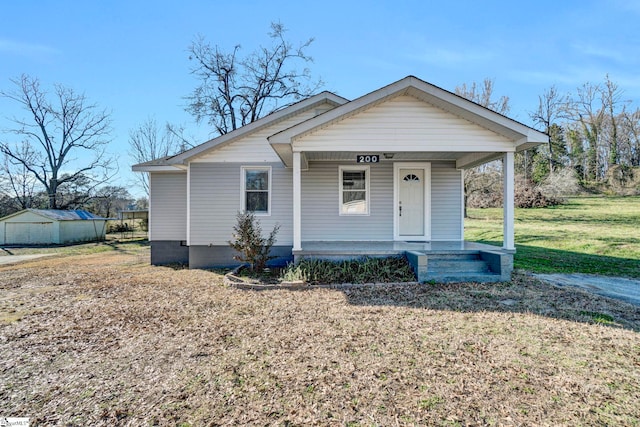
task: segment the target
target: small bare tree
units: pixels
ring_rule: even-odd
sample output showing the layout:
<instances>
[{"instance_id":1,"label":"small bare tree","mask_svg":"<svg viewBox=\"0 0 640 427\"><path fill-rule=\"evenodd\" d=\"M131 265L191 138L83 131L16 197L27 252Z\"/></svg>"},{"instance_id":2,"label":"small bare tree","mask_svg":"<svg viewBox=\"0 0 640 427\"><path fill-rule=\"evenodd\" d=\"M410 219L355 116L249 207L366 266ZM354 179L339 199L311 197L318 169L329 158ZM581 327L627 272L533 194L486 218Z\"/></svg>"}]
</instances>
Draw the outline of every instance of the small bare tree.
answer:
<instances>
[{"instance_id":1,"label":"small bare tree","mask_svg":"<svg viewBox=\"0 0 640 427\"><path fill-rule=\"evenodd\" d=\"M192 147L193 145L184 135L184 129L167 123L163 131L160 129L155 119L149 117L147 120L134 129L129 132L129 154L136 163L141 163L166 157ZM137 173L135 175L148 197L149 194L149 178L147 173Z\"/></svg>"},{"instance_id":2,"label":"small bare tree","mask_svg":"<svg viewBox=\"0 0 640 427\"><path fill-rule=\"evenodd\" d=\"M218 134L225 134L295 102L312 94L322 85L322 81L312 82L310 70L304 66L313 59L304 52L314 40L310 39L295 47L285 39L286 28L280 23L271 23L270 37L273 45L260 48L244 57L240 57L240 45L235 46L231 52L224 52L217 46L211 46L201 35L188 47L189 59L195 63L190 72L200 81L192 94L186 97L188 104L187 111L193 115L198 122L205 121L214 127ZM295 68L297 64L303 64L302 69Z\"/></svg>"},{"instance_id":3,"label":"small bare tree","mask_svg":"<svg viewBox=\"0 0 640 427\"><path fill-rule=\"evenodd\" d=\"M5 129L4 133L15 137L0 140L0 152L4 154L12 165L21 168L38 182L46 192L49 200L48 205L51 209L65 208L69 205L79 203L79 197L63 198L60 193L66 188L72 188L80 194L87 194L94 188L112 177L117 164L113 159L107 157L105 149L109 141L110 125L110 117L107 112L88 102L85 96L60 85L55 86L53 101L49 100L49 94L41 88L38 79L23 75L20 79L11 80L17 88L12 91L0 91L0 95L18 103L27 113L28 119L15 118L11 119L15 126L9 129ZM80 183L84 188L79 192Z\"/></svg>"},{"instance_id":4,"label":"small bare tree","mask_svg":"<svg viewBox=\"0 0 640 427\"><path fill-rule=\"evenodd\" d=\"M550 86L539 98L538 108L530 114L531 119L544 132L550 135L550 140L548 144L548 153L547 157L549 172L551 173L555 172L556 168L561 166L558 161L559 157L567 153L557 153L558 143L554 140L554 136L551 131L553 125L558 125L561 119L568 119L569 100L567 96L560 94L555 86Z\"/></svg>"}]
</instances>

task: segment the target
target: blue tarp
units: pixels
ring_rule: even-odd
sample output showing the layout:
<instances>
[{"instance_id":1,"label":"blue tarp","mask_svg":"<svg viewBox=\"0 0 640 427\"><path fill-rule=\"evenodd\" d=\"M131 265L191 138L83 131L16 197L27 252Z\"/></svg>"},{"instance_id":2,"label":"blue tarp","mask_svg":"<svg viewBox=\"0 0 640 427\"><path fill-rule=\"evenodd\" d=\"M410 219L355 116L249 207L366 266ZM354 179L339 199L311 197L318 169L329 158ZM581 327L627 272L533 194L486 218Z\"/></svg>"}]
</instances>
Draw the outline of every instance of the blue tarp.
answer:
<instances>
[{"instance_id":1,"label":"blue tarp","mask_svg":"<svg viewBox=\"0 0 640 427\"><path fill-rule=\"evenodd\" d=\"M70 220L107 220L107 218L104 218L83 210L53 210L31 209L27 209L30 211L41 215L54 220L63 220L61 221Z\"/></svg>"}]
</instances>

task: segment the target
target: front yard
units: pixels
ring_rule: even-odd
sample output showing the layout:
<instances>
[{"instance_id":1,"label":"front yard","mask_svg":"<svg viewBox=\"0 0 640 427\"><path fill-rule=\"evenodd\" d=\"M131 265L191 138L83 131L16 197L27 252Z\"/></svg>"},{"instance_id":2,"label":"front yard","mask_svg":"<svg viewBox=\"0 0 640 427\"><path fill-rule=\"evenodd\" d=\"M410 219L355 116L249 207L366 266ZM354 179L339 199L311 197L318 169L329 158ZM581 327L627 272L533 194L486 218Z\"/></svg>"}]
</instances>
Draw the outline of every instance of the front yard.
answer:
<instances>
[{"instance_id":1,"label":"front yard","mask_svg":"<svg viewBox=\"0 0 640 427\"><path fill-rule=\"evenodd\" d=\"M0 416L29 416L33 425L331 425L342 426L399 425L640 425L640 308L571 290L552 287L521 275L509 284L404 285L326 289L247 291L223 287L221 275L212 272L148 266L148 247L115 244L98 253L64 255L0 268Z\"/></svg>"}]
</instances>

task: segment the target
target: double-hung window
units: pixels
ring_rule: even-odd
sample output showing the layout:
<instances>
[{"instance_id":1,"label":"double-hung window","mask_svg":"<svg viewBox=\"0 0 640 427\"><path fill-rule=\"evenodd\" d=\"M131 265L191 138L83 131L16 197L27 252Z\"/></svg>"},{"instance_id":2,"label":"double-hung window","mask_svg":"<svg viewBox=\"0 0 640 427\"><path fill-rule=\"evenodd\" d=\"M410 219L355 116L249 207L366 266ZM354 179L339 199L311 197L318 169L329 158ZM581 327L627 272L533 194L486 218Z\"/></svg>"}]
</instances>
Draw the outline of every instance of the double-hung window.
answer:
<instances>
[{"instance_id":1,"label":"double-hung window","mask_svg":"<svg viewBox=\"0 0 640 427\"><path fill-rule=\"evenodd\" d=\"M271 167L257 167L243 166L242 169L242 211L247 212L252 212L259 215L270 215L271 194L270 192L271 186Z\"/></svg>"},{"instance_id":2,"label":"double-hung window","mask_svg":"<svg viewBox=\"0 0 640 427\"><path fill-rule=\"evenodd\" d=\"M339 166L339 197L340 215L369 215L369 166Z\"/></svg>"}]
</instances>

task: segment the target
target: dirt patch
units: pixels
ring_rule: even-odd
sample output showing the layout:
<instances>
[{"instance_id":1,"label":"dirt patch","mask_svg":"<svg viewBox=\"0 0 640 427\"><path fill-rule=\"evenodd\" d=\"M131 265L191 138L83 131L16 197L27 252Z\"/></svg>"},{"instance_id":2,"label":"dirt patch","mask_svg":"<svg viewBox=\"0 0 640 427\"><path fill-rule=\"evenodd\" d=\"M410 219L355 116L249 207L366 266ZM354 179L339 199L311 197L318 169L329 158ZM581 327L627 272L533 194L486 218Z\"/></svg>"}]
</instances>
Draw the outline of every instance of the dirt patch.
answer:
<instances>
[{"instance_id":1,"label":"dirt patch","mask_svg":"<svg viewBox=\"0 0 640 427\"><path fill-rule=\"evenodd\" d=\"M0 267L2 310L21 307L21 319L0 323L0 406L3 416L30 416L33 425L297 425L624 425L640 424L640 308L567 288L558 288L524 276L511 283L494 285L473 284L356 286L344 289L249 291L223 286L223 276L212 272L148 266L148 252L131 252L44 259L24 264ZM607 314L608 323L599 322L593 313Z\"/></svg>"}]
</instances>

